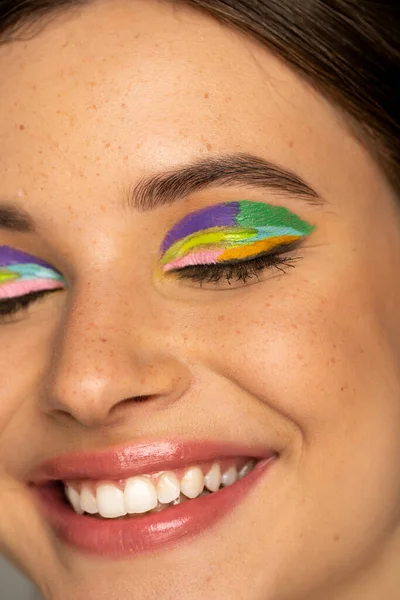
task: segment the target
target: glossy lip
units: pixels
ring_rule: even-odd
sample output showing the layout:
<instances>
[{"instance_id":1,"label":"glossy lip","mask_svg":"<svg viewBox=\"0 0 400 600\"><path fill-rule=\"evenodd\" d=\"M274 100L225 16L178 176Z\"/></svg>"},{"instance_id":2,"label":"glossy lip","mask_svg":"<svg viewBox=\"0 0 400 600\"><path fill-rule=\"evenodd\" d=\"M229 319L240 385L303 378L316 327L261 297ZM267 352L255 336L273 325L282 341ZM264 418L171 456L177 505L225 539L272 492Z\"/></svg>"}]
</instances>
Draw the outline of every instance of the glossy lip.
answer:
<instances>
[{"instance_id":1,"label":"glossy lip","mask_svg":"<svg viewBox=\"0 0 400 600\"><path fill-rule=\"evenodd\" d=\"M263 450L235 445L204 442L154 442L136 444L109 450L60 456L48 461L33 474L32 492L46 521L50 524L56 536L69 546L89 554L114 558L120 558L161 551L190 539L197 534L207 531L235 509L276 461L278 454L271 450ZM65 500L61 485L55 484L56 479L123 479L134 475L180 468L205 461L229 457L253 457L259 461L251 472L246 477L219 491L169 508L163 511L121 519L101 519L87 515L77 515Z\"/></svg>"},{"instance_id":2,"label":"glossy lip","mask_svg":"<svg viewBox=\"0 0 400 600\"><path fill-rule=\"evenodd\" d=\"M187 466L220 458L231 457L246 457L260 459L270 458L278 453L272 448L263 449L253 447L249 445L231 444L202 441L169 440L164 441L138 442L134 444L89 452L83 452L59 455L47 461L41 465L27 478L32 483L38 485L56 480L87 479L102 480L106 479L111 480L125 479L131 476L181 468Z\"/></svg>"}]
</instances>

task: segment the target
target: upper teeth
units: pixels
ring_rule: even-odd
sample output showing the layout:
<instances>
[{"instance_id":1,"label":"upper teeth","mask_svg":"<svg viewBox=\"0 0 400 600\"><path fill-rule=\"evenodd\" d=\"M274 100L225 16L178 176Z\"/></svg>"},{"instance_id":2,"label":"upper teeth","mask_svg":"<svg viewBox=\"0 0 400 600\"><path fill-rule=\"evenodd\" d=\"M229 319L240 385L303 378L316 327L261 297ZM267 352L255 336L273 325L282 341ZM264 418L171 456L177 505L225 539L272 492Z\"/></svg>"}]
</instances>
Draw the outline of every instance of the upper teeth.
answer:
<instances>
[{"instance_id":1,"label":"upper teeth","mask_svg":"<svg viewBox=\"0 0 400 600\"><path fill-rule=\"evenodd\" d=\"M228 486L249 473L256 463L252 460L246 463L239 471L236 466L231 466L222 473L220 463L214 463L205 475L199 466L193 466L185 470L180 482L175 472L171 471L162 473L156 477L143 475L132 477L126 480L124 487L111 483L99 483L94 491L93 483L71 484L65 484L66 495L75 511L79 514L87 513L96 514L106 518L115 518L127 515L144 513L173 503L175 504L186 498L194 499L204 492L216 492L221 486Z\"/></svg>"}]
</instances>

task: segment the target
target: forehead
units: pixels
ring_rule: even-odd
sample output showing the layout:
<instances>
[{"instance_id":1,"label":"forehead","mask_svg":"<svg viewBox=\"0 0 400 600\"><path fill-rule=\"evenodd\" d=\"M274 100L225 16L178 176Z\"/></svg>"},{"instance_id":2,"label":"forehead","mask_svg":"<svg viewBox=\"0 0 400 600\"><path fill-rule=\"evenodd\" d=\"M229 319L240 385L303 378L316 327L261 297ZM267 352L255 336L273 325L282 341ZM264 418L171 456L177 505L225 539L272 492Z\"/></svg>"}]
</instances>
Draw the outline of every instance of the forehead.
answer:
<instances>
[{"instance_id":1,"label":"forehead","mask_svg":"<svg viewBox=\"0 0 400 600\"><path fill-rule=\"evenodd\" d=\"M343 145L343 128L334 109L260 45L196 11L147 0L90 3L84 8L61 15L30 40L5 46L0 49L0 103L0 169L5 193L16 194L15 184L33 194L38 186L45 195L48 180L54 186L75 186L81 181L87 186L97 181L103 187L124 179L129 170L130 178L170 167L204 154L236 151L260 154L310 177L318 187L329 173L329 156L337 156L339 140ZM318 158L314 173L308 173Z\"/></svg>"}]
</instances>

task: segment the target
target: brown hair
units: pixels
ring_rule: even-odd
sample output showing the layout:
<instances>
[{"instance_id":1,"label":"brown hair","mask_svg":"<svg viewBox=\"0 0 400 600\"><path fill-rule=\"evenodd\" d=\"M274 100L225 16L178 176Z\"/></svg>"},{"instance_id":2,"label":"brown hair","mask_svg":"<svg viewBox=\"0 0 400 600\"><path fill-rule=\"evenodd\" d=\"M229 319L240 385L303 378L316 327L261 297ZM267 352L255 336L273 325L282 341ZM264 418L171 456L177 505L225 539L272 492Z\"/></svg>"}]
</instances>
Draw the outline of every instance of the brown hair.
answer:
<instances>
[{"instance_id":1,"label":"brown hair","mask_svg":"<svg viewBox=\"0 0 400 600\"><path fill-rule=\"evenodd\" d=\"M163 0L177 4L186 4L203 11L256 39L282 59L345 113L354 131L366 145L379 163L400 196L400 6L398 0ZM0 0L0 36L3 43L24 35L31 26L58 11L86 4L91 0Z\"/></svg>"}]
</instances>

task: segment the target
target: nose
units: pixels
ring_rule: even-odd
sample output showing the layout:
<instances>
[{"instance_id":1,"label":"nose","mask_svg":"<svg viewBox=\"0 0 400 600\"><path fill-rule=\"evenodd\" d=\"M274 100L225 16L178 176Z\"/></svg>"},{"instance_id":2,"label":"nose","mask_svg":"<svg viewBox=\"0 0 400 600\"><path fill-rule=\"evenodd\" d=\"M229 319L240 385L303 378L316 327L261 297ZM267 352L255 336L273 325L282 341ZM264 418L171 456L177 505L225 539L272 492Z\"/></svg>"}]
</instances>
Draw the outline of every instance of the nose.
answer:
<instances>
[{"instance_id":1,"label":"nose","mask_svg":"<svg viewBox=\"0 0 400 600\"><path fill-rule=\"evenodd\" d=\"M65 419L66 415L87 428L109 426L119 420L127 406L138 401L153 400L169 404L181 396L190 384L191 376L188 367L168 349L165 336L157 312L140 295L124 294L98 288L94 285L83 286L73 292L63 323L60 327L41 396L41 409L55 418Z\"/></svg>"}]
</instances>

